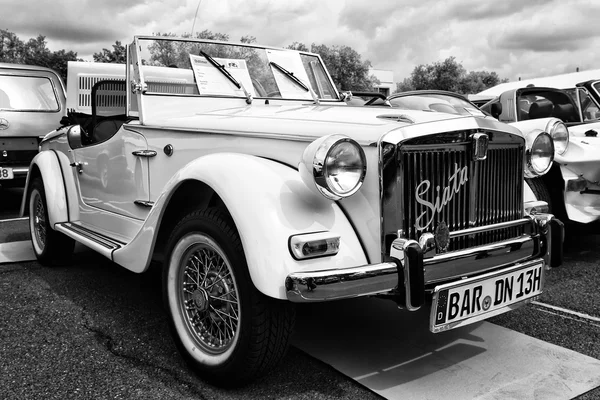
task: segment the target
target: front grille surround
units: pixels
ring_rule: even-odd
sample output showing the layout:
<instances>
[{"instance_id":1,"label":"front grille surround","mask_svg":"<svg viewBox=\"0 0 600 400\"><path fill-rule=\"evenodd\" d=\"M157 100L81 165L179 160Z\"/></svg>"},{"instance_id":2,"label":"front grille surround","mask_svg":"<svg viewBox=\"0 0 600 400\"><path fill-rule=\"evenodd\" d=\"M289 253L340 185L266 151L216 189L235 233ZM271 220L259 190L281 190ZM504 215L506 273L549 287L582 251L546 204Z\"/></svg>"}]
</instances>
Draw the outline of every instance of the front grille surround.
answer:
<instances>
[{"instance_id":1,"label":"front grille surround","mask_svg":"<svg viewBox=\"0 0 600 400\"><path fill-rule=\"evenodd\" d=\"M407 140L398 144L382 143L382 241L384 258L388 257L389 245L400 233L403 237L418 240L420 235L426 232L434 233L441 221L445 222L450 232L516 220L523 218L523 197L524 139L520 136L508 133L477 129L472 130L435 134ZM524 227L510 227L451 239L447 249L437 249L438 252L459 250L492 243L524 235ZM476 133L486 133L490 139L486 160L473 161L472 135ZM444 203L444 187L449 198L445 206L437 208L435 212L430 209L437 204ZM460 184L455 182L462 174L463 178ZM421 203L417 202L417 189L421 198Z\"/></svg>"}]
</instances>

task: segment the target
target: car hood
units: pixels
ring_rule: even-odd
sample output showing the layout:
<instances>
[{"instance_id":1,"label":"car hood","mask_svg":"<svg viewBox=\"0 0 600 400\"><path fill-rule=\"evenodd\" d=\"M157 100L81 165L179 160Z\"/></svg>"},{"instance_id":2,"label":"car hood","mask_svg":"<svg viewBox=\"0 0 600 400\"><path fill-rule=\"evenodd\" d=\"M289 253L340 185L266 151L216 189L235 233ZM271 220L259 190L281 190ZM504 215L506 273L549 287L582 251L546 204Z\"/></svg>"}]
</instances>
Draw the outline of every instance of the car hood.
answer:
<instances>
[{"instance_id":1,"label":"car hood","mask_svg":"<svg viewBox=\"0 0 600 400\"><path fill-rule=\"evenodd\" d=\"M181 111L165 109L144 118L144 124L190 130L215 131L233 131L243 134L271 134L307 138L314 138L334 133L347 135L364 144L370 144L379 139L382 135L416 125L431 124L439 125L441 121L454 121L451 125L460 127L462 119L466 129L471 129L475 124L515 133L519 131L490 118L456 115L438 112L407 110L383 107L354 107L342 105L253 105L243 107L215 109L207 112L186 115ZM437 127L437 132L448 131L442 127ZM472 124L478 119L481 123Z\"/></svg>"}]
</instances>

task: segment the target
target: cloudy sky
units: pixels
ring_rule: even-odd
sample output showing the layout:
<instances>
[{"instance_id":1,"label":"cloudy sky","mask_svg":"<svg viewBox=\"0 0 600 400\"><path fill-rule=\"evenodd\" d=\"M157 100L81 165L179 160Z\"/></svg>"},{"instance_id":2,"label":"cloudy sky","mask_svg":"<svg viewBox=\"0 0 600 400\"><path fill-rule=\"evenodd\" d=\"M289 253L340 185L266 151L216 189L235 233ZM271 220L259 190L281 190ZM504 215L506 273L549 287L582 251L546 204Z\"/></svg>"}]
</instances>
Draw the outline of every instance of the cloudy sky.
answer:
<instances>
[{"instance_id":1,"label":"cloudy sky","mask_svg":"<svg viewBox=\"0 0 600 400\"><path fill-rule=\"evenodd\" d=\"M432 63L453 56L468 70L496 71L501 77L513 80L538 77L581 70L600 68L599 56L600 32L596 25L600 15L600 1L594 0L267 0L0 0L0 28L15 32L23 41L41 34L46 36L49 49L54 50L64 49L76 51L79 57L91 60L91 54L110 47L115 41L130 42L134 35L161 32L185 33L192 31L196 9L200 5L194 31L208 30L229 34L232 41L237 41L244 35L254 35L259 43L283 47L295 42L350 46L356 50L376 68L393 70L395 82L407 77L416 65Z\"/></svg>"}]
</instances>

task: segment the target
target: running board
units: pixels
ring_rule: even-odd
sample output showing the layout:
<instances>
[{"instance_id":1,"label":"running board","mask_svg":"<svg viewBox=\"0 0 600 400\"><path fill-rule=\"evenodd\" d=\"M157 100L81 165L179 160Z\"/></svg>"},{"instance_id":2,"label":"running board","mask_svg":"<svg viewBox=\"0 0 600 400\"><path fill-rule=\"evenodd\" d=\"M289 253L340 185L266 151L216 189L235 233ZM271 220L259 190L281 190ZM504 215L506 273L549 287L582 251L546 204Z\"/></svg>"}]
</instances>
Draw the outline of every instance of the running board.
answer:
<instances>
[{"instance_id":1,"label":"running board","mask_svg":"<svg viewBox=\"0 0 600 400\"><path fill-rule=\"evenodd\" d=\"M55 224L55 229L103 255L104 256L112 260L112 253L123 246L124 244L116 241L82 226L69 222L64 223Z\"/></svg>"}]
</instances>

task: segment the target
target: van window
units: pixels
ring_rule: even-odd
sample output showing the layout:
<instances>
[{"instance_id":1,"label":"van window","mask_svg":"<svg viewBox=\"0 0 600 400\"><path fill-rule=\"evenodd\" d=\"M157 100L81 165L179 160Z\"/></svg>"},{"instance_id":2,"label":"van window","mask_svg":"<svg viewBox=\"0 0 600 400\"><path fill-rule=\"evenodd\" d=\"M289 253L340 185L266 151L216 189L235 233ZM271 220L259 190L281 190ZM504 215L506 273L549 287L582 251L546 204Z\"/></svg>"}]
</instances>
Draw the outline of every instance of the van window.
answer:
<instances>
[{"instance_id":1,"label":"van window","mask_svg":"<svg viewBox=\"0 0 600 400\"><path fill-rule=\"evenodd\" d=\"M50 79L43 77L20 76L8 75L0 75L0 109L11 111L28 111L55 112L60 110L59 102L56 96L54 88Z\"/></svg>"}]
</instances>

